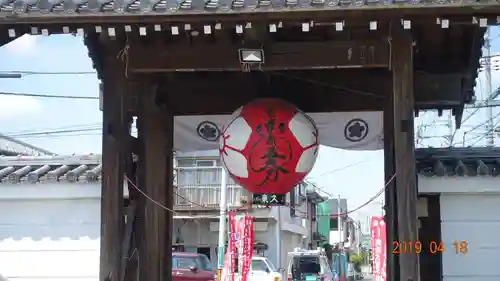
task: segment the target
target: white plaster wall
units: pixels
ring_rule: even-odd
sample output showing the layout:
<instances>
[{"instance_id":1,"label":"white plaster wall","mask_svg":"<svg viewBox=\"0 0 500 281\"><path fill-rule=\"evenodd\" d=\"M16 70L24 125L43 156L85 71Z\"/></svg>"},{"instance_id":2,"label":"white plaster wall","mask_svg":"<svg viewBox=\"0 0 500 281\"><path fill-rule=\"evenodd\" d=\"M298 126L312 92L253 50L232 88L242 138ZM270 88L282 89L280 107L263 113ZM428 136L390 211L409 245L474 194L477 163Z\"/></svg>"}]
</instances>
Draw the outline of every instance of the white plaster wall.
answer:
<instances>
[{"instance_id":1,"label":"white plaster wall","mask_svg":"<svg viewBox=\"0 0 500 281\"><path fill-rule=\"evenodd\" d=\"M37 199L33 200L0 200L0 274L12 280L23 281L45 280L43 281L62 280L68 281L77 280L91 281L98 280L99 265L100 199L48 199L42 200Z\"/></svg>"},{"instance_id":2,"label":"white plaster wall","mask_svg":"<svg viewBox=\"0 0 500 281\"><path fill-rule=\"evenodd\" d=\"M38 280L51 281L60 280L71 281L75 280L88 281L98 280L100 236L100 183L44 183L25 185L21 184L15 185L1 184L0 192L0 275L20 281L33 281ZM255 240L267 244L269 248L265 255L278 267L286 267L287 253L297 247L301 246L302 236L307 234L301 218L291 218L288 207L281 207L282 230L281 241L281 264L278 263L277 242L277 222L277 206L269 210L253 210L256 216L270 216L269 223L266 231L255 231ZM210 219L186 219L184 220L174 220L173 233L173 243L175 243L179 228L185 247L211 247L210 257L214 266L216 265L216 250L218 238L218 233L210 230Z\"/></svg>"},{"instance_id":3,"label":"white plaster wall","mask_svg":"<svg viewBox=\"0 0 500 281\"><path fill-rule=\"evenodd\" d=\"M447 194L441 195L440 202L442 226L442 241L445 245L445 249L443 253L443 281L500 281L500 268L499 264L500 258L500 227L500 194L490 194L470 193L468 194ZM457 253L453 244L454 241L466 241L468 245L468 249L467 254ZM485 188L479 185L475 188L480 189ZM457 185L457 189L462 188Z\"/></svg>"}]
</instances>

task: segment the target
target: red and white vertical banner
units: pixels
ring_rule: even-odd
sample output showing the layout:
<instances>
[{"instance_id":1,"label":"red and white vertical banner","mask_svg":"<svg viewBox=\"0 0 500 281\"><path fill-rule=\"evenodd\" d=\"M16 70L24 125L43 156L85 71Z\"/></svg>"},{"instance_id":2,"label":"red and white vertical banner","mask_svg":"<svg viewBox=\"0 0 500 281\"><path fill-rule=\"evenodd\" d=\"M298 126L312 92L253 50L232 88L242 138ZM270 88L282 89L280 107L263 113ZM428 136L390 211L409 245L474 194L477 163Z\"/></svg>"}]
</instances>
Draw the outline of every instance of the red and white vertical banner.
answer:
<instances>
[{"instance_id":1,"label":"red and white vertical banner","mask_svg":"<svg viewBox=\"0 0 500 281\"><path fill-rule=\"evenodd\" d=\"M238 247L238 266L241 279L240 281L247 281L249 272L250 272L250 267L253 254L254 235L253 218L247 215L236 218L236 231L238 234L238 239L237 243Z\"/></svg>"},{"instance_id":2,"label":"red and white vertical banner","mask_svg":"<svg viewBox=\"0 0 500 281\"><path fill-rule=\"evenodd\" d=\"M372 242L373 273L374 281L386 281L386 252L387 254L386 229L385 222L383 217L372 217L370 227Z\"/></svg>"},{"instance_id":3,"label":"red and white vertical banner","mask_svg":"<svg viewBox=\"0 0 500 281\"><path fill-rule=\"evenodd\" d=\"M234 281L235 266L236 254L237 256L236 249L236 234L237 236L235 221L235 212L229 212L228 215L229 233L229 237L228 246L225 253L223 266L221 274L221 281Z\"/></svg>"}]
</instances>

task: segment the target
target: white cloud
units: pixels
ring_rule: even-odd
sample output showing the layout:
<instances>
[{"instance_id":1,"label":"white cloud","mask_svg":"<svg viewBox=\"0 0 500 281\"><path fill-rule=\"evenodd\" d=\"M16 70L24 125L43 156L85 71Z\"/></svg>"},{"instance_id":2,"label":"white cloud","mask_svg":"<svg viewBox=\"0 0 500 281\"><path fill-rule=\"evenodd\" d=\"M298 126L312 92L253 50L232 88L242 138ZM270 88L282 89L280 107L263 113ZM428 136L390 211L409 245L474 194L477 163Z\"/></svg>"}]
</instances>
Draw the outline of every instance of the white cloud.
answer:
<instances>
[{"instance_id":1,"label":"white cloud","mask_svg":"<svg viewBox=\"0 0 500 281\"><path fill-rule=\"evenodd\" d=\"M3 120L7 119L31 116L39 114L42 110L42 106L40 102L36 99L31 97L3 96L0 95L0 119Z\"/></svg>"},{"instance_id":2,"label":"white cloud","mask_svg":"<svg viewBox=\"0 0 500 281\"><path fill-rule=\"evenodd\" d=\"M11 42L5 46L9 52L20 55L26 55L31 53L36 49L37 41L38 37L26 34L22 36Z\"/></svg>"}]
</instances>

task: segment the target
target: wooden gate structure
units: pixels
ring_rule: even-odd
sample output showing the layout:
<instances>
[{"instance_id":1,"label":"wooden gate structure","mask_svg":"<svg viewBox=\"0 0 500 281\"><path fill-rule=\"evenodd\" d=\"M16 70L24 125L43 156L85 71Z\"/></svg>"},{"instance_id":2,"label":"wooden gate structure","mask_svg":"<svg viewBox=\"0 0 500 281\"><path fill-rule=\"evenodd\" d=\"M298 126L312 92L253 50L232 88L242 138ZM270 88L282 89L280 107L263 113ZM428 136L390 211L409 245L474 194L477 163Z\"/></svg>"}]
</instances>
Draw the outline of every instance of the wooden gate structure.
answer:
<instances>
[{"instance_id":1,"label":"wooden gate structure","mask_svg":"<svg viewBox=\"0 0 500 281\"><path fill-rule=\"evenodd\" d=\"M418 239L415 204L417 194L414 152L414 114L426 109L452 110L459 126L465 104L473 101L473 91L484 34L487 24L496 24L500 3L492 0L232 0L58 0L0 0L0 46L24 34L72 34L83 37L103 87L103 133L102 224L100 280L127 280L156 281L171 280L171 240L172 214L130 188L130 204L125 208L123 194L124 176L150 197L167 208L172 208L173 167L172 163L173 115L227 114L256 97L271 96L284 98L307 112L319 112L376 110L384 112L386 179L389 183L386 192L388 232L388 246L396 239L410 241ZM419 281L418 257L411 255L394 256L388 252L388 280ZM239 51L243 48L264 50L265 62L258 64L246 64L239 61ZM137 116L138 138L130 136L131 119ZM137 162L132 162L132 152L139 157Z\"/></svg>"}]
</instances>

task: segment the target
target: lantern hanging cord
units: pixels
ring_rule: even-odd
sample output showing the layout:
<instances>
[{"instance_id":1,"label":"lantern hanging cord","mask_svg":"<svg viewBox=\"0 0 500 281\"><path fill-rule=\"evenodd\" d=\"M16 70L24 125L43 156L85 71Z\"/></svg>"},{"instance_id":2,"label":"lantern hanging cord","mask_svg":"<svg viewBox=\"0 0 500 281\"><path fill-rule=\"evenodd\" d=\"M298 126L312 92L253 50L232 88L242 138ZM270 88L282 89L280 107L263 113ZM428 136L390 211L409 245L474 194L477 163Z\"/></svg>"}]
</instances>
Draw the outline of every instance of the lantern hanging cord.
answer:
<instances>
[{"instance_id":1,"label":"lantern hanging cord","mask_svg":"<svg viewBox=\"0 0 500 281\"><path fill-rule=\"evenodd\" d=\"M124 73L125 77L128 78L128 74L129 58L129 54L130 46L128 38L128 34L126 32L126 39L125 44L122 50L121 49L117 55L117 59L119 59L125 64L124 69L125 72Z\"/></svg>"},{"instance_id":2,"label":"lantern hanging cord","mask_svg":"<svg viewBox=\"0 0 500 281\"><path fill-rule=\"evenodd\" d=\"M358 211L371 203L386 191L387 187L392 183L396 176L395 172L391 177L385 184L383 188L368 200L364 203L350 211L342 213L315 216L315 218L322 217L335 217L348 215ZM152 198L146 193L135 185L126 175L125 177L127 183L135 189L146 198L159 207L174 214L179 214L175 211L173 209L169 208L157 201ZM180 195L173 191L173 194L184 200L192 204L207 210L215 211L219 211L219 209L216 209L205 206L192 201ZM284 205L298 212L307 215L307 213L298 209L294 206L290 204ZM244 207L240 207L232 210L228 210L228 212L235 211L248 211ZM251 205L251 201L246 203Z\"/></svg>"},{"instance_id":3,"label":"lantern hanging cord","mask_svg":"<svg viewBox=\"0 0 500 281\"><path fill-rule=\"evenodd\" d=\"M174 214L179 214L179 213L172 209L155 200L142 190L126 176L125 177L125 178L128 184L146 198L154 204L163 209ZM189 203L205 209L208 210L215 211L219 211L219 209L216 209L205 206L192 201L182 196L175 192L173 192L174 195L188 202ZM228 210L231 211L237 211L246 210L243 208L237 208L233 210Z\"/></svg>"}]
</instances>

